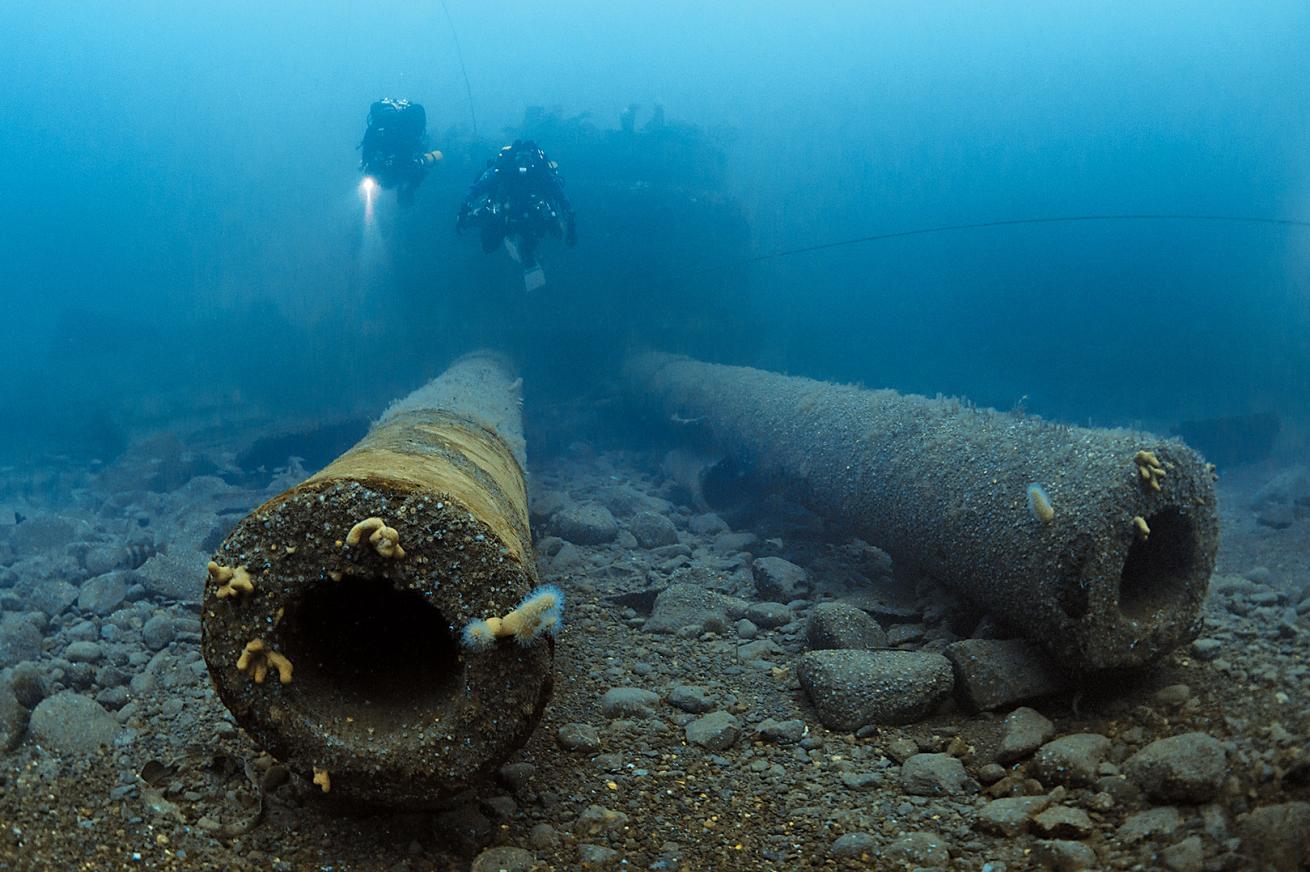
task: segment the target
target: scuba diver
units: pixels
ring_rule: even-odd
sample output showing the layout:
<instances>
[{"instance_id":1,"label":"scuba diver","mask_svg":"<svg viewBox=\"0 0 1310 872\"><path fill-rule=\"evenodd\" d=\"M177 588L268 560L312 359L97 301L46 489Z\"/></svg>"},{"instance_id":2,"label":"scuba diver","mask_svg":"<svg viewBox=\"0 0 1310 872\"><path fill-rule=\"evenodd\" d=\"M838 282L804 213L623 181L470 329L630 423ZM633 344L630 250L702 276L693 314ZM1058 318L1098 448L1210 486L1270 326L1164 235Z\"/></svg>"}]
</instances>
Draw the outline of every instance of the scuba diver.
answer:
<instances>
[{"instance_id":1,"label":"scuba diver","mask_svg":"<svg viewBox=\"0 0 1310 872\"><path fill-rule=\"evenodd\" d=\"M365 184L370 179L384 189L396 189L399 203L408 204L413 201L414 193L432 166L443 158L439 150L426 151L426 114L421 104L387 97L371 104L364 136L359 148L362 154L360 169L366 176Z\"/></svg>"},{"instance_id":2,"label":"scuba diver","mask_svg":"<svg viewBox=\"0 0 1310 872\"><path fill-rule=\"evenodd\" d=\"M516 141L502 149L468 190L460 207L455 229L461 233L473 224L479 225L483 250L489 254L503 243L512 258L523 266L525 288L530 291L545 285L545 274L536 259L536 248L541 238L547 234L564 237L566 245L573 247L576 243L576 221L555 164L532 140Z\"/></svg>"}]
</instances>

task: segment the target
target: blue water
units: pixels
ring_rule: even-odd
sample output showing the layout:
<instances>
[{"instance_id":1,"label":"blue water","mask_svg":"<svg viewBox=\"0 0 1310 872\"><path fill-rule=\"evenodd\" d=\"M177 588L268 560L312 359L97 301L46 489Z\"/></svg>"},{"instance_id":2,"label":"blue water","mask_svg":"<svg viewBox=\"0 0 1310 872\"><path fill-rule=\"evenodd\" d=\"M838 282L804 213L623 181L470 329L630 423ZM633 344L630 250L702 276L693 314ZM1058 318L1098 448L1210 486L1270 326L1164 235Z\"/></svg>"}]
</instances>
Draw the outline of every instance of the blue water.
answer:
<instances>
[{"instance_id":1,"label":"blue water","mask_svg":"<svg viewBox=\"0 0 1310 872\"><path fill-rule=\"evenodd\" d=\"M625 349L652 346L724 361L975 401L1082 423L1137 423L1165 431L1181 419L1273 411L1290 429L1304 426L1310 401L1310 229L1152 220L1006 227L916 236L744 264L757 255L847 238L950 224L1067 215L1172 212L1310 219L1310 7L1303 3L1094 4L961 3L902 6L843 3L486 4L449 0L449 22L439 4L308 2L54 4L16 0L1 6L0 240L2 456L110 455L129 439L178 420L249 409L311 415L374 411L469 348L490 344L519 356L532 402L606 392ZM560 165L579 216L579 247L545 246L548 287L527 296L509 260L452 231L459 195L497 146L521 133L532 133ZM433 144L447 154L407 211L384 195L370 225L359 197L356 150L370 100L401 95L426 105ZM661 136L641 132L659 103L669 122ZM619 133L619 114L638 104L635 135Z\"/></svg>"}]
</instances>

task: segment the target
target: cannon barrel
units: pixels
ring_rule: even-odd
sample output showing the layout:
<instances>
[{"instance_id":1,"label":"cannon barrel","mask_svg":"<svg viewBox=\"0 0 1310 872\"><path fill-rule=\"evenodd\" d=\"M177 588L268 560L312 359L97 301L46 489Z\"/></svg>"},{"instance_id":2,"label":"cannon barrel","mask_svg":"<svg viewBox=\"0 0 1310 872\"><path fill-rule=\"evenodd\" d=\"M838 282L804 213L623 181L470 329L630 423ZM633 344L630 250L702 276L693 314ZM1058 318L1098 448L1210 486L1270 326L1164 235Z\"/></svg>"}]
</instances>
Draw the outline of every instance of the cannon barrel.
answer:
<instances>
[{"instance_id":1,"label":"cannon barrel","mask_svg":"<svg viewBox=\"0 0 1310 872\"><path fill-rule=\"evenodd\" d=\"M630 356L624 377L637 399L681 420L699 420L723 450L806 506L888 551L899 564L947 585L1016 631L1040 643L1071 673L1144 665L1192 638L1215 559L1218 535L1213 468L1181 441L1125 430L1074 427L970 406L966 403L833 384L650 352Z\"/></svg>"},{"instance_id":2,"label":"cannon barrel","mask_svg":"<svg viewBox=\"0 0 1310 872\"><path fill-rule=\"evenodd\" d=\"M239 522L213 556L203 602L203 654L221 699L259 746L333 795L396 806L433 805L493 769L526 740L540 718L552 683L553 641L548 632L467 643L464 628L510 614L537 585L527 514L520 386L509 364L492 354L474 354L456 361L444 374L390 407L359 443L304 482L264 503Z\"/></svg>"}]
</instances>

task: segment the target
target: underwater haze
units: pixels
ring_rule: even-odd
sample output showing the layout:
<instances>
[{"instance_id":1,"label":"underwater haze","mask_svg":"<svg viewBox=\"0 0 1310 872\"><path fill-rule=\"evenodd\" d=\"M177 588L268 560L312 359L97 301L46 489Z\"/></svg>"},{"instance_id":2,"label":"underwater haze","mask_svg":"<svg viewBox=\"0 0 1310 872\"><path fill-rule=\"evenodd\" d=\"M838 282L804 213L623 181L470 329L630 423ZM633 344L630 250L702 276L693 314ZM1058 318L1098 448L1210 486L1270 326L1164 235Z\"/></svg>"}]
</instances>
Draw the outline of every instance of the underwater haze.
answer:
<instances>
[{"instance_id":1,"label":"underwater haze","mask_svg":"<svg viewBox=\"0 0 1310 872\"><path fill-rule=\"evenodd\" d=\"M1182 872L1310 869L1310 1L994 2L499 0L0 0L0 736L0 870L266 869L281 872L888 870L1166 869Z\"/></svg>"},{"instance_id":2,"label":"underwater haze","mask_svg":"<svg viewBox=\"0 0 1310 872\"><path fill-rule=\"evenodd\" d=\"M1269 411L1302 422L1310 399L1310 232L1304 226L1153 220L996 227L895 239L743 264L754 256L850 238L957 224L1066 216L1165 213L1308 219L1310 210L1310 76L1303 62L1310 12L1304 3L1012 4L476 4L451 1L448 20L440 3L5 3L0 19L7 41L0 98L0 279L11 316L4 321L5 448L104 452L177 396L324 412L345 405L370 410L468 348L490 343L522 357L543 391L581 392L611 376L617 349L650 344L712 359L977 401L1085 423L1142 421L1163 430L1181 418ZM555 272L545 292L526 297L504 258L488 258L451 229L460 194L495 147L522 132L530 106L564 125L535 131L567 181L579 218L579 247L547 251ZM383 197L375 228L364 227L356 152L369 102L386 94L424 103L433 145L448 152L407 211ZM640 129L657 105L698 138L695 151L602 148L631 103ZM625 233L621 192L664 172L668 199ZM732 207L703 215L706 196Z\"/></svg>"}]
</instances>

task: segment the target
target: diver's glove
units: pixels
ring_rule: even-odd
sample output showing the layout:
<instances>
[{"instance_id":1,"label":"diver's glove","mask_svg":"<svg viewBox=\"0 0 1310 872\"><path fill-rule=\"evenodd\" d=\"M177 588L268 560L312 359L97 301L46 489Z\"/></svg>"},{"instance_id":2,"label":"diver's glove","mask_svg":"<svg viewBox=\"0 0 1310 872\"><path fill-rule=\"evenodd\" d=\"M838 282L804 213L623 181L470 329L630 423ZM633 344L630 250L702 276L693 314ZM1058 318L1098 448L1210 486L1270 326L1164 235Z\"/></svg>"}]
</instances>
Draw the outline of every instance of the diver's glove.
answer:
<instances>
[{"instance_id":1,"label":"diver's glove","mask_svg":"<svg viewBox=\"0 0 1310 872\"><path fill-rule=\"evenodd\" d=\"M565 240L566 246L571 248L577 245L577 241L576 222L574 216L570 215L567 226Z\"/></svg>"},{"instance_id":2,"label":"diver's glove","mask_svg":"<svg viewBox=\"0 0 1310 872\"><path fill-rule=\"evenodd\" d=\"M461 234L467 229L470 218L470 210L467 204L462 204L457 217L455 228L457 234Z\"/></svg>"}]
</instances>

